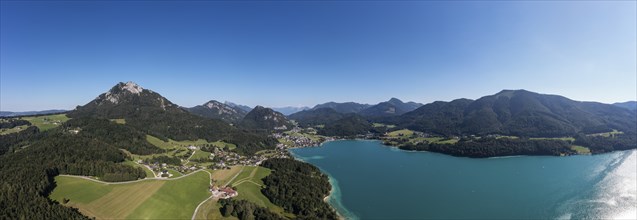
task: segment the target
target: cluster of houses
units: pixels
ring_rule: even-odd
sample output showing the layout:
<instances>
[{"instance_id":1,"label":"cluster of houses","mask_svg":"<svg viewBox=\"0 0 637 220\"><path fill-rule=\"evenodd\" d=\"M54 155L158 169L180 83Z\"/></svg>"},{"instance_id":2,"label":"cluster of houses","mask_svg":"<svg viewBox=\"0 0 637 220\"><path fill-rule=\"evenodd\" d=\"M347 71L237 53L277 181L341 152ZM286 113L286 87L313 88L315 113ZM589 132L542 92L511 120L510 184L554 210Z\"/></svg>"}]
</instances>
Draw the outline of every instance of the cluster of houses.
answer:
<instances>
[{"instance_id":1,"label":"cluster of houses","mask_svg":"<svg viewBox=\"0 0 637 220\"><path fill-rule=\"evenodd\" d=\"M212 185L210 188L211 194L212 192L213 197L218 198L226 199L237 196L238 194L239 193L235 190L229 187L219 187L215 185Z\"/></svg>"},{"instance_id":2,"label":"cluster of houses","mask_svg":"<svg viewBox=\"0 0 637 220\"><path fill-rule=\"evenodd\" d=\"M321 137L317 140L314 140L305 135L291 135L296 133L300 134L304 131L297 127L293 129L288 133L276 133L272 135L275 138L284 140L284 142L291 142L293 146L288 146L285 144L278 144L277 147L278 149L293 148L311 147L315 146L319 146L322 142L333 140L331 137ZM306 133L310 133L313 131L309 131Z\"/></svg>"}]
</instances>

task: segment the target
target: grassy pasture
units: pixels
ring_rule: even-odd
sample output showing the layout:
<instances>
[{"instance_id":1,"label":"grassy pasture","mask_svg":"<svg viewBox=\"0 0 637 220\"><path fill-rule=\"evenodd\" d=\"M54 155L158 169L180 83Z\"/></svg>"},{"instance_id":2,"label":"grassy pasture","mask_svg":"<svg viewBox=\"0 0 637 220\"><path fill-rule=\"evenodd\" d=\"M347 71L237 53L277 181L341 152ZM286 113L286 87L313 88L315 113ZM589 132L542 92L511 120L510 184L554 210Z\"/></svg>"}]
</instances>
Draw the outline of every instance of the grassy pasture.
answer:
<instances>
[{"instance_id":1,"label":"grassy pasture","mask_svg":"<svg viewBox=\"0 0 637 220\"><path fill-rule=\"evenodd\" d=\"M126 124L126 120L122 118L118 119L111 119L109 120L118 124Z\"/></svg>"},{"instance_id":2,"label":"grassy pasture","mask_svg":"<svg viewBox=\"0 0 637 220\"><path fill-rule=\"evenodd\" d=\"M208 197L209 175L205 172L198 172L177 180L148 180L139 182L122 184L111 184L99 183L77 177L59 176L55 178L57 186L49 197L56 201L63 202L64 198L71 199L66 205L78 208L83 214L100 219L156 219L160 218L167 219L187 219L191 217L197 205Z\"/></svg>"},{"instance_id":3,"label":"grassy pasture","mask_svg":"<svg viewBox=\"0 0 637 220\"><path fill-rule=\"evenodd\" d=\"M614 136L619 134L623 134L624 132L616 130L614 130L610 132L598 133L586 135L589 136L596 136L609 137Z\"/></svg>"},{"instance_id":4,"label":"grassy pasture","mask_svg":"<svg viewBox=\"0 0 637 220\"><path fill-rule=\"evenodd\" d=\"M204 159L208 159L210 157L211 153L199 150L195 150L195 152L193 156L192 154L191 160Z\"/></svg>"},{"instance_id":5,"label":"grassy pasture","mask_svg":"<svg viewBox=\"0 0 637 220\"><path fill-rule=\"evenodd\" d=\"M37 116L27 117L22 117L21 119L29 121L32 125L36 126L42 131L48 130L59 126L63 123L69 120L69 118L65 115L67 114L58 114L54 115Z\"/></svg>"},{"instance_id":6,"label":"grassy pasture","mask_svg":"<svg viewBox=\"0 0 637 220\"><path fill-rule=\"evenodd\" d=\"M21 131L29 127L28 125L20 125L22 126L18 126L11 128L6 128L0 129L0 135L10 134L13 133Z\"/></svg>"},{"instance_id":7,"label":"grassy pasture","mask_svg":"<svg viewBox=\"0 0 637 220\"><path fill-rule=\"evenodd\" d=\"M529 140L559 140L571 142L575 141L575 138L571 137L559 137L555 138L529 138Z\"/></svg>"},{"instance_id":8,"label":"grassy pasture","mask_svg":"<svg viewBox=\"0 0 637 220\"><path fill-rule=\"evenodd\" d=\"M591 152L589 148L581 146L574 145L570 147L571 149L575 151L579 154L591 154Z\"/></svg>"},{"instance_id":9,"label":"grassy pasture","mask_svg":"<svg viewBox=\"0 0 637 220\"><path fill-rule=\"evenodd\" d=\"M228 143L221 141L209 142L203 139L201 139L194 141L177 141L170 139L166 142L156 137L150 135L146 135L146 140L150 143L160 148L165 149L171 149L176 147L185 146L187 146L186 147L191 145L198 146L209 144L219 147L224 147L228 146L231 150L237 147L236 146L235 144Z\"/></svg>"},{"instance_id":10,"label":"grassy pasture","mask_svg":"<svg viewBox=\"0 0 637 220\"><path fill-rule=\"evenodd\" d=\"M265 177L271 173L271 170L263 167L257 166L245 166L242 172L232 181L231 186L236 187L239 194L236 199L249 201L263 207L265 207L272 211L281 215L288 216L294 216L285 212L282 208L270 202L268 198L264 196L261 192L262 187L264 186L261 179Z\"/></svg>"},{"instance_id":11,"label":"grassy pasture","mask_svg":"<svg viewBox=\"0 0 637 220\"><path fill-rule=\"evenodd\" d=\"M392 137L410 137L414 132L408 129L403 129L394 131L388 133L387 136Z\"/></svg>"},{"instance_id":12,"label":"grassy pasture","mask_svg":"<svg viewBox=\"0 0 637 220\"><path fill-rule=\"evenodd\" d=\"M397 126L395 125L389 125L381 123L374 123L373 122L372 127L378 128L379 127L394 128Z\"/></svg>"}]
</instances>

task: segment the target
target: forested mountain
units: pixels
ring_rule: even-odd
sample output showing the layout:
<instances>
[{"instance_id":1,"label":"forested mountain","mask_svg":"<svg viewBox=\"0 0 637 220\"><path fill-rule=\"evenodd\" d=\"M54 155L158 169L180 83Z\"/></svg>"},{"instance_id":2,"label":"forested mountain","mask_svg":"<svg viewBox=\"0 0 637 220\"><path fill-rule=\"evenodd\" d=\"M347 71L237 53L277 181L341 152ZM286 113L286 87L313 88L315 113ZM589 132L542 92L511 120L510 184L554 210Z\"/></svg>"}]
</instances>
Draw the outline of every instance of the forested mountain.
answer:
<instances>
[{"instance_id":1,"label":"forested mountain","mask_svg":"<svg viewBox=\"0 0 637 220\"><path fill-rule=\"evenodd\" d=\"M637 117L635 113L623 108L611 105L593 102L580 102L571 100L561 96L540 94L522 90L504 90L494 95L486 96L474 101L466 99L460 99L449 102L436 102L425 105L401 116L395 121L402 126L417 130L448 135L471 134L500 134L533 137L550 137L573 136L579 133L596 133L612 131L614 129L624 132L634 133L637 129Z\"/></svg>"},{"instance_id":2,"label":"forested mountain","mask_svg":"<svg viewBox=\"0 0 637 220\"><path fill-rule=\"evenodd\" d=\"M614 103L613 105L624 108L635 111L636 109L637 111L637 101L628 101L626 102L618 103Z\"/></svg>"},{"instance_id":3,"label":"forested mountain","mask_svg":"<svg viewBox=\"0 0 637 220\"><path fill-rule=\"evenodd\" d=\"M422 104L413 102L409 102L405 103L400 100L396 98L392 98L386 102L382 102L376 105L367 108L359 112L360 115L367 117L381 117L401 115L408 112L412 111L422 106Z\"/></svg>"},{"instance_id":4,"label":"forested mountain","mask_svg":"<svg viewBox=\"0 0 637 220\"><path fill-rule=\"evenodd\" d=\"M244 109L239 107L235 105L234 107L217 101L215 100L211 100L202 105L200 105L190 108L186 108L186 110L196 115L208 118L216 119L220 119L229 123L236 123L240 122L247 113Z\"/></svg>"},{"instance_id":5,"label":"forested mountain","mask_svg":"<svg viewBox=\"0 0 637 220\"><path fill-rule=\"evenodd\" d=\"M328 123L326 123L324 127L318 130L319 134L327 136L338 136L345 137L358 135L365 134L372 130L372 124L366 119L361 116L357 114L352 113L346 115L342 118L338 120Z\"/></svg>"},{"instance_id":6,"label":"forested mountain","mask_svg":"<svg viewBox=\"0 0 637 220\"><path fill-rule=\"evenodd\" d=\"M260 106L256 106L253 110L248 113L243 119L240 124L241 127L252 130L263 130L267 131L276 130L284 130L291 129L292 125L284 115L271 109Z\"/></svg>"},{"instance_id":7,"label":"forested mountain","mask_svg":"<svg viewBox=\"0 0 637 220\"><path fill-rule=\"evenodd\" d=\"M331 108L320 108L316 109L305 110L293 114L287 117L296 121L303 126L309 126L324 125L335 121L343 118L346 114L338 112Z\"/></svg>"},{"instance_id":8,"label":"forested mountain","mask_svg":"<svg viewBox=\"0 0 637 220\"><path fill-rule=\"evenodd\" d=\"M232 102L226 101L223 103L231 107L236 108L242 109L242 110L246 112L250 112L252 109L251 107L244 105L237 104Z\"/></svg>"},{"instance_id":9,"label":"forested mountain","mask_svg":"<svg viewBox=\"0 0 637 220\"><path fill-rule=\"evenodd\" d=\"M132 82L118 84L109 91L99 96L94 100L83 106L79 106L73 111L68 113L69 117L76 118L89 117L105 119L125 119L126 125L147 134L155 136L161 139L188 140L205 139L209 141L223 140L237 145L237 151L241 153L250 153L269 148L273 148L277 141L272 138L239 130L218 119L209 119L194 115L179 107L157 93L143 88Z\"/></svg>"},{"instance_id":10,"label":"forested mountain","mask_svg":"<svg viewBox=\"0 0 637 220\"><path fill-rule=\"evenodd\" d=\"M311 109L330 108L336 110L337 112L344 113L357 113L371 106L371 105L367 104L363 104L352 102L339 103L333 102L328 102L323 104L319 104Z\"/></svg>"},{"instance_id":11,"label":"forested mountain","mask_svg":"<svg viewBox=\"0 0 637 220\"><path fill-rule=\"evenodd\" d=\"M310 109L309 107L304 107L306 106L300 107L295 107L290 106L286 107L272 107L273 110L281 113L287 116L302 111Z\"/></svg>"}]
</instances>

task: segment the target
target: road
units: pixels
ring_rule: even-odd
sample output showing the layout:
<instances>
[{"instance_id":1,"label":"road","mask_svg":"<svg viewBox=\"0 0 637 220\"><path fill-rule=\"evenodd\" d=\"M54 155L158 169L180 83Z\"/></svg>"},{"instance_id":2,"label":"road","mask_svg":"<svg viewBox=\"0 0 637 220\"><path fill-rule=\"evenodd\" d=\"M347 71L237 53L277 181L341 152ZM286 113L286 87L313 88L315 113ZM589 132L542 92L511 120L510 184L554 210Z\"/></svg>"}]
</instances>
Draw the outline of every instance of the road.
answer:
<instances>
[{"instance_id":1,"label":"road","mask_svg":"<svg viewBox=\"0 0 637 220\"><path fill-rule=\"evenodd\" d=\"M100 183L110 185L124 184L133 183L151 180L161 180L170 181L180 179L191 175L202 171L205 172L209 173L211 175L208 171L201 169L200 169L188 174L174 178L148 178L131 181L119 182L107 182L94 179L88 176L70 175L66 175L62 174L58 176L65 176L69 177L80 178Z\"/></svg>"}]
</instances>

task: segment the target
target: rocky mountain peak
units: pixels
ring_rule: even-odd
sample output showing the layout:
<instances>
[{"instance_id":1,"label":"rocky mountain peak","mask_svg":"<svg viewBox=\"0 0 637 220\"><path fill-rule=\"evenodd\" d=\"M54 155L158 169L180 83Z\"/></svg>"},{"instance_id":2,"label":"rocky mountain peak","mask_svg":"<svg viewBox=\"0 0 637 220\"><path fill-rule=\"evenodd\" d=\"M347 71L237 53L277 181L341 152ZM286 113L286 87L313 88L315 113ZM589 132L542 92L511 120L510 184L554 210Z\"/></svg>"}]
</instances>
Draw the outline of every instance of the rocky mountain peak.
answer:
<instances>
[{"instance_id":1,"label":"rocky mountain peak","mask_svg":"<svg viewBox=\"0 0 637 220\"><path fill-rule=\"evenodd\" d=\"M110 90L109 91L105 93L103 97L98 97L98 99L101 98L114 104L118 104L123 96L127 94L140 95L144 90L142 87L135 83L131 81L124 83L120 82Z\"/></svg>"},{"instance_id":2,"label":"rocky mountain peak","mask_svg":"<svg viewBox=\"0 0 637 220\"><path fill-rule=\"evenodd\" d=\"M135 83L131 81L127 82L123 84L120 84L121 86L122 91L127 91L133 94L137 94L141 93L144 89L142 87Z\"/></svg>"}]
</instances>

